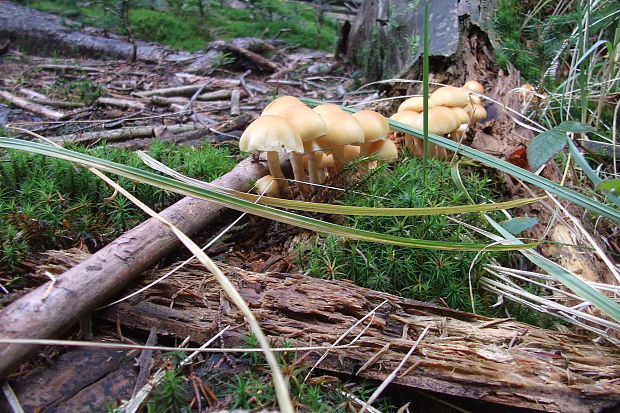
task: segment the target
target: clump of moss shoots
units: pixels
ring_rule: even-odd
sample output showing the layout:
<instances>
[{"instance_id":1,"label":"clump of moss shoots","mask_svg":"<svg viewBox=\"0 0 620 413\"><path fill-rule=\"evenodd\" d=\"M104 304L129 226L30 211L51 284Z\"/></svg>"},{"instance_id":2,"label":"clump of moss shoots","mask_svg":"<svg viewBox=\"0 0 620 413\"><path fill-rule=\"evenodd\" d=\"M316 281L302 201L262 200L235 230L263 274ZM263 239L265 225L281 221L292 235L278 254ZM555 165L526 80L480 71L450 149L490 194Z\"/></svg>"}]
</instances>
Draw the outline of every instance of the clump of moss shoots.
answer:
<instances>
[{"instance_id":1,"label":"clump of moss shoots","mask_svg":"<svg viewBox=\"0 0 620 413\"><path fill-rule=\"evenodd\" d=\"M300 270L314 277L334 279L348 279L364 287L422 301L432 302L459 310L472 311L468 275L473 261L472 278L476 313L492 316L507 316L501 311L490 307L498 298L476 287L476 277L482 272L482 266L494 260L507 261L511 253L485 252L477 257L477 252L444 251L403 247L352 240L330 236L318 238L311 246L298 245L298 263ZM415 158L406 158L395 165L382 164L341 198L342 204L351 206L405 208L449 206L469 204L468 196L452 180L450 166L438 160L429 160L427 164L427 176L423 177L422 160ZM409 238L470 243L488 243L492 241L450 219L453 218L479 228L493 231L480 213L453 215L435 215L411 217L374 217L354 216L345 218L351 227ZM476 203L486 203L501 196L502 186L481 167L461 168L464 187ZM510 306L511 315L537 325L538 315L518 306ZM496 211L489 214L498 221L503 217Z\"/></svg>"},{"instance_id":2,"label":"clump of moss shoots","mask_svg":"<svg viewBox=\"0 0 620 413\"><path fill-rule=\"evenodd\" d=\"M145 219L146 215L122 195L111 197L113 192L105 183L85 169L66 161L15 150L0 151L0 228L0 272L12 270L30 254L47 249L66 248L78 245L85 245L92 251L100 248L108 242ZM171 145L156 141L147 149L150 155L182 173L206 181L210 181L230 170L235 164L227 149L216 149L208 145L175 148ZM155 210L161 210L180 199L180 195L165 191L149 185L136 183L124 177L115 177L120 184ZM76 146L70 148L101 158L143 169L148 170L135 153L103 145L89 150Z\"/></svg>"}]
</instances>

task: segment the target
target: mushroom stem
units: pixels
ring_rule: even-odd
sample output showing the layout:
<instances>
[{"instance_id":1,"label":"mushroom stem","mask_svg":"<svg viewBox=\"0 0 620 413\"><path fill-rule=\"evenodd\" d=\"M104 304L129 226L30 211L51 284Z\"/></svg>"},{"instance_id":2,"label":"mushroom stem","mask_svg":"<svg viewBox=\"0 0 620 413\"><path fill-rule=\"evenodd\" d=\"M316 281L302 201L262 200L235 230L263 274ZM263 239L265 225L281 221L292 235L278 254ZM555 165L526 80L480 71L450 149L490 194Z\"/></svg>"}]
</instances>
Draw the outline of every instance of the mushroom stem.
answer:
<instances>
[{"instance_id":1,"label":"mushroom stem","mask_svg":"<svg viewBox=\"0 0 620 413\"><path fill-rule=\"evenodd\" d=\"M309 153L308 156L308 170L310 181L311 183L316 184L320 184L319 180L318 165L317 160L316 153Z\"/></svg>"},{"instance_id":2,"label":"mushroom stem","mask_svg":"<svg viewBox=\"0 0 620 413\"><path fill-rule=\"evenodd\" d=\"M278 179L278 187L280 191L286 198L292 198L292 194L285 177L281 169L280 164L279 156L278 152L274 151L267 151L267 160L270 173L274 178Z\"/></svg>"},{"instance_id":3,"label":"mushroom stem","mask_svg":"<svg viewBox=\"0 0 620 413\"><path fill-rule=\"evenodd\" d=\"M334 162L333 174L335 175L340 173L343 169L345 161L344 158L344 146L342 145L334 145L332 149L331 150L333 156Z\"/></svg>"},{"instance_id":4,"label":"mushroom stem","mask_svg":"<svg viewBox=\"0 0 620 413\"><path fill-rule=\"evenodd\" d=\"M303 197L309 193L308 185L301 183L307 181L305 171L303 165L303 155L299 153L295 152L290 152L289 157L295 178L298 182L296 183Z\"/></svg>"}]
</instances>

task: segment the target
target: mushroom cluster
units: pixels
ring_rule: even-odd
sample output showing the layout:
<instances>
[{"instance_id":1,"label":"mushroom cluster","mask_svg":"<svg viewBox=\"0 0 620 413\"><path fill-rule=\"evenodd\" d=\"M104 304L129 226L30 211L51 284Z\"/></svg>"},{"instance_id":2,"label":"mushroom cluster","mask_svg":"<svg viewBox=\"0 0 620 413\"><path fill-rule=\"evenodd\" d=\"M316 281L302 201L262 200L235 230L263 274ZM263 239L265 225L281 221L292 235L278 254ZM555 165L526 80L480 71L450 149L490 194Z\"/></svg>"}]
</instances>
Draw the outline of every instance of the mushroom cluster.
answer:
<instances>
[{"instance_id":1,"label":"mushroom cluster","mask_svg":"<svg viewBox=\"0 0 620 413\"><path fill-rule=\"evenodd\" d=\"M281 96L270 103L263 111L260 117L250 124L243 133L239 142L240 150L247 152L266 152L270 172L269 185L271 196L278 195L290 198L293 194L280 168L279 155L283 149L289 157L299 192L304 196L308 194L309 188L305 181L320 185L326 178L325 167L332 176L340 173L345 163L360 156L375 155L377 159L384 160L395 159L397 155L395 143L387 139L389 128L387 119L380 114L370 110L363 110L352 115L336 105L330 104L320 105L312 109L305 105L297 98L290 96Z\"/></svg>"},{"instance_id":2,"label":"mushroom cluster","mask_svg":"<svg viewBox=\"0 0 620 413\"><path fill-rule=\"evenodd\" d=\"M438 88L428 98L428 124L429 132L454 140L460 140L469 126L474 124L477 120L487 117L486 112L478 95L484 92L483 86L475 80L469 80L460 88L448 86ZM396 114L392 115L390 119L400 122L419 129L423 129L423 98L419 95L406 100L400 105ZM405 145L412 155L423 157L423 144L421 139L408 135L404 135ZM445 149L429 142L428 146L429 156L442 160L447 160L451 154Z\"/></svg>"},{"instance_id":3,"label":"mushroom cluster","mask_svg":"<svg viewBox=\"0 0 620 413\"><path fill-rule=\"evenodd\" d=\"M305 196L311 191L307 183L322 184L328 174L333 177L341 172L345 163L357 158L371 156L378 160L391 160L398 157L397 145L390 138L389 122L383 115L371 110L362 110L352 114L333 104L322 104L311 109L293 96L281 96L271 102L263 111L260 117L250 124L239 139L240 150L248 152L266 152L271 176L260 182L261 192L269 196L281 196L291 198L293 194L280 168L279 156L282 149L288 154L300 195ZM447 86L438 88L428 98L428 120L429 132L454 140L460 140L469 126L487 115L479 97L484 91L483 86L475 80L469 80L460 88ZM405 100L391 119L419 129L423 129L423 97L417 96ZM403 143L413 155L423 157L423 145L421 139L405 134ZM451 155L445 148L429 143L429 156L447 161ZM392 134L398 137L398 131Z\"/></svg>"}]
</instances>

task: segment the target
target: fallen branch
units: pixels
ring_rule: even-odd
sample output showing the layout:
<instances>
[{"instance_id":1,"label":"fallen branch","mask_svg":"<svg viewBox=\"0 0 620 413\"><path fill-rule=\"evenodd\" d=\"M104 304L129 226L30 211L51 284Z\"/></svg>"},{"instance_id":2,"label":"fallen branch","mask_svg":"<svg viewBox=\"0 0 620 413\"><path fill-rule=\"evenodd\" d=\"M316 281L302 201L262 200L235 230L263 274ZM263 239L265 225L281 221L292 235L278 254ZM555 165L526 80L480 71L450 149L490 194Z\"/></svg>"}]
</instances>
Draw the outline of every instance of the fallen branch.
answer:
<instances>
[{"instance_id":1,"label":"fallen branch","mask_svg":"<svg viewBox=\"0 0 620 413\"><path fill-rule=\"evenodd\" d=\"M178 248L179 243L172 231L155 219L149 219L121 236L80 264L58 277L55 286L43 301L42 298L50 286L43 285L4 308L0 314L0 336L5 338L52 337L61 334L73 325L86 313L103 304L146 269L171 252ZM205 228L212 221L219 218L224 208L211 202L187 197L165 210L160 214L189 236ZM266 174L267 170L264 164L247 159L241 162L230 172L213 182L216 185L242 190L248 190L247 179L256 179ZM38 347L32 345L0 344L0 377L5 377Z\"/></svg>"},{"instance_id":2,"label":"fallen branch","mask_svg":"<svg viewBox=\"0 0 620 413\"><path fill-rule=\"evenodd\" d=\"M133 100L128 99L124 99L104 97L97 98L97 103L121 108L124 109L143 110L147 107L144 103Z\"/></svg>"},{"instance_id":3,"label":"fallen branch","mask_svg":"<svg viewBox=\"0 0 620 413\"><path fill-rule=\"evenodd\" d=\"M160 126L145 126L127 127L118 129L62 135L50 138L55 142L61 142L66 141L71 142L88 143L100 141L116 141L129 139L149 137L149 138L158 137L164 134L164 132L171 134L176 134L206 128L197 122L190 124L183 124Z\"/></svg>"},{"instance_id":4,"label":"fallen branch","mask_svg":"<svg viewBox=\"0 0 620 413\"><path fill-rule=\"evenodd\" d=\"M51 119L58 120L66 116L64 113L51 109L41 105L19 97L12 94L6 91L0 90L0 97L8 101L15 106L30 112L41 115L47 118Z\"/></svg>"}]
</instances>

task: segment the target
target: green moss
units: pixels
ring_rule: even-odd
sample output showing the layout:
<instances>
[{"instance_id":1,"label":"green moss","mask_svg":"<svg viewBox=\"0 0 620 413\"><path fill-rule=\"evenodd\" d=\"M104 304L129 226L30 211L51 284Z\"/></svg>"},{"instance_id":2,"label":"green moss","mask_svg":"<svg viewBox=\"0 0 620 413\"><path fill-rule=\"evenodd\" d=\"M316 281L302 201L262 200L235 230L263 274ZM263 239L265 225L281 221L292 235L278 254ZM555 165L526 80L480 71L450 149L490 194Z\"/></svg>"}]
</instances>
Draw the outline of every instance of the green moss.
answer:
<instances>
[{"instance_id":1,"label":"green moss","mask_svg":"<svg viewBox=\"0 0 620 413\"><path fill-rule=\"evenodd\" d=\"M218 2L205 2L206 15L201 19L196 3L187 1L177 2L168 2L170 10L153 10L146 7L152 4L135 2L129 12L129 21L134 34L141 39L161 43L174 48L195 51L204 48L210 40L217 37L226 40L238 37L251 37L278 38L300 46L330 51L335 45L337 38L337 23L327 15L321 16L321 24L313 6L301 3L275 0L250 1L247 9L235 9L224 7ZM97 6L87 7L77 6L72 2L35 1L30 6L40 10L55 13L87 25L91 25L123 34L125 30L124 26L117 15ZM71 27L77 30L81 27Z\"/></svg>"},{"instance_id":2,"label":"green moss","mask_svg":"<svg viewBox=\"0 0 620 413\"><path fill-rule=\"evenodd\" d=\"M51 248L65 248L82 243L94 250L145 219L146 215L121 195L108 199L112 192L105 183L86 170L66 161L40 155L31 155L23 151L10 150L0 153L0 223L3 230L0 234L0 268L12 269L30 253ZM182 173L209 182L234 167L235 162L226 150L219 150L206 145L199 147L181 147L173 149L171 145L156 141L149 148L150 155ZM119 183L155 210L161 210L178 200L180 196L148 185L138 184L121 177L117 179ZM102 158L144 169L149 170L133 152L102 146L88 150L78 146L71 148Z\"/></svg>"},{"instance_id":3,"label":"green moss","mask_svg":"<svg viewBox=\"0 0 620 413\"><path fill-rule=\"evenodd\" d=\"M489 315L503 315L490 307L497 298L476 287L476 279L482 272L482 266L492 260L508 260L510 253L484 253L477 257L477 253L408 248L350 240L330 236L318 239L312 246L299 246L298 263L301 270L315 277L334 279L347 278L361 286L423 301L428 301L460 310L471 311L468 280L471 264L475 263L471 273L474 286L474 297L477 311ZM354 189L368 195L360 196L359 192L348 191L342 200L342 204L370 207L426 207L468 204L467 198L464 192L458 189L452 180L449 165L432 159L429 163L427 180L422 179L421 161L415 158L408 158L392 168L384 165L376 170ZM413 217L347 217L348 225L356 228L411 238L460 242L489 242L489 240L444 215ZM470 169L461 172L468 192L478 204L501 196L502 188L481 169ZM480 214L462 214L454 217L478 228L489 229L488 225Z\"/></svg>"}]
</instances>

